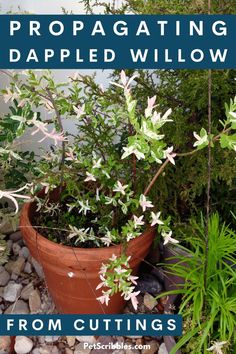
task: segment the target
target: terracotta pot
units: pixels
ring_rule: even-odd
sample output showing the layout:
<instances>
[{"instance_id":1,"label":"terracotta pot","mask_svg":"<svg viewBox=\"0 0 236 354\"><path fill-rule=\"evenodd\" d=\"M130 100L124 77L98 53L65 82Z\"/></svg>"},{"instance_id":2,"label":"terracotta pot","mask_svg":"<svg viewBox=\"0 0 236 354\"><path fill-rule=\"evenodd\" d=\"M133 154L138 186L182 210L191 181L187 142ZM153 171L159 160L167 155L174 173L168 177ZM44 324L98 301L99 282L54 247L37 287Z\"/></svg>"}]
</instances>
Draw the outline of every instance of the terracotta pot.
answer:
<instances>
[{"instance_id":1,"label":"terracotta pot","mask_svg":"<svg viewBox=\"0 0 236 354\"><path fill-rule=\"evenodd\" d=\"M23 206L20 221L20 226L23 237L29 249L32 256L40 263L43 268L47 285L59 313L72 314L97 314L101 313L114 314L122 312L125 302L119 294L114 295L111 299L108 306L102 304L95 299L102 294L101 289L95 290L100 281L98 273L102 264L106 262L113 254L120 255L122 251L122 245L103 248L93 248L87 249L64 246L50 241L38 233L32 226L31 221L36 209L35 203L28 203ZM126 253L131 256L130 264L133 270L133 274L137 273L141 262L146 256L153 241L155 233L153 228L149 228L144 234L128 243Z\"/></svg>"}]
</instances>

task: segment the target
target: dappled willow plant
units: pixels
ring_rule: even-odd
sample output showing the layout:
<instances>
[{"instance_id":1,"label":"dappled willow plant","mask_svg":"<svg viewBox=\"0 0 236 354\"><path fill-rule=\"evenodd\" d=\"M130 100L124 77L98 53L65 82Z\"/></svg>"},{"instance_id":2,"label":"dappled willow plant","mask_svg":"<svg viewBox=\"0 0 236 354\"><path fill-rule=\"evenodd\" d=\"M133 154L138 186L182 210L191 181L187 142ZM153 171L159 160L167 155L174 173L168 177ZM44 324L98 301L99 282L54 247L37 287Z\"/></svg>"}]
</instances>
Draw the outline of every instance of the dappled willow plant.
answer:
<instances>
[{"instance_id":1,"label":"dappled willow plant","mask_svg":"<svg viewBox=\"0 0 236 354\"><path fill-rule=\"evenodd\" d=\"M108 247L113 244L123 244L141 235L146 225L157 226L166 242L178 242L173 238L169 225L170 219L162 220L161 215L145 192L140 187L140 171L146 170L146 179L150 164L161 164L164 159L175 165L173 147L168 147L164 141L164 135L161 131L163 126L170 121L171 108L163 114L158 113L155 108L156 97L148 98L147 107L141 115L136 112L137 101L132 98L131 90L134 77L128 78L123 70L119 82L112 83L123 91L124 97L122 105L112 105L106 97L106 92L101 88L104 94L98 101L88 100L82 93L76 75L66 83L57 84L48 70L39 75L32 71L14 75L11 86L3 91L5 101L17 101L21 109L20 113L11 115L12 122L17 122L17 134L22 134L31 127L31 135L35 136L40 143L47 139L53 144L50 152L43 156L35 168L38 174L30 188L34 195L38 187L44 187L45 198L41 199L36 195L37 209L41 218L35 221L37 225L43 223L43 228L51 230L56 226L64 230L53 239L54 235L47 235L56 242L83 247ZM109 277L110 271L109 265L101 272L102 287L106 288L99 300L108 304L111 295L118 291L127 299L131 299L134 307L138 307L134 290L135 279L131 275L127 257L121 257L110 260L117 276L115 279ZM18 207L17 199L25 196L17 194L26 189L27 185L15 191L2 191L3 195L9 199ZM64 119L71 117L77 120L77 134L71 134L64 129ZM52 190L58 187L60 191L60 197L58 203L52 203L49 197ZM44 107L50 116L49 121L42 120L39 111L40 107ZM16 153L6 150L5 153Z\"/></svg>"},{"instance_id":2,"label":"dappled willow plant","mask_svg":"<svg viewBox=\"0 0 236 354\"><path fill-rule=\"evenodd\" d=\"M169 107L173 108L171 118L175 123L163 126L163 132L165 136L165 142L175 147L175 151L179 152L191 150L193 143L193 131L199 132L207 123L207 72L182 70L176 71L163 70L145 71L139 70L138 75L135 79L135 89L132 94L138 102L137 111L143 112L145 108L148 97L156 96L156 103L159 111L165 112ZM196 214L200 208L204 208L207 179L206 165L208 160L204 149L196 155L191 155L187 158L178 159L178 170L167 167L165 176L160 176L151 193L158 199L158 204L165 216L170 215L176 223L185 221L192 215ZM212 151L212 209L220 212L226 221L231 209L235 211L236 195L235 191L236 179L236 164L232 164L234 157L234 150L222 149L218 143ZM225 113L224 104L234 97L236 91L235 70L230 70L212 71L212 129L213 134L217 134L222 128L220 121L224 119ZM85 85L87 97L98 100L103 96L99 86L91 77L80 75L79 82ZM115 87L111 86L105 93L106 97L112 104L122 105L122 90L118 91ZM112 81L118 80L119 74L116 70L113 74ZM133 71L126 70L127 75L133 75Z\"/></svg>"},{"instance_id":3,"label":"dappled willow plant","mask_svg":"<svg viewBox=\"0 0 236 354\"><path fill-rule=\"evenodd\" d=\"M19 151L22 143L18 138L20 138L22 134L19 126L19 122L11 120L11 115L22 114L22 109L12 95L12 106L10 106L10 113L0 118L0 208L0 232L4 232L7 224L14 227L16 215L19 210L18 203L15 198L29 199L29 196L22 196L22 191L27 188L25 185L32 176L32 172L34 164L34 153L26 151ZM1 238L0 245L0 262L3 263L7 262L8 250L6 244L3 238ZM5 96L5 101L8 102L8 96Z\"/></svg>"},{"instance_id":4,"label":"dappled willow plant","mask_svg":"<svg viewBox=\"0 0 236 354\"><path fill-rule=\"evenodd\" d=\"M159 105L159 110L163 111L171 107L173 112L172 117L176 124L165 126L163 130L165 134L165 141L174 146L176 151L186 150L192 146L192 131L196 131L206 124L207 118L207 70L139 70L139 76L136 80L137 84L134 94L138 100L140 110L144 109L147 97L158 96L156 101ZM156 195L163 214L167 215L171 214L175 222L184 222L192 215L196 215L199 209L204 208L207 179L206 167L207 163L205 151L204 150L196 156L181 160L178 164L178 170L168 168L165 178L161 176L153 189ZM162 0L158 1L148 0L106 1L98 0L88 1L82 1L86 9L90 13L97 11L108 14L134 13L139 14L202 14L208 12L208 2L203 0ZM212 209L220 211L226 221L231 209L236 213L236 181L235 177L236 171L236 165L232 164L233 152L223 150L217 146L212 152L213 157L212 172ZM228 101L235 93L236 83L234 79L236 75L235 70L212 70L212 77L212 129L215 134L220 129L219 120L224 114L224 102ZM212 14L236 14L236 1L216 0L211 3ZM96 84L92 78L85 76L82 80L93 97L99 95ZM112 88L107 93L113 103L120 102L120 97ZM115 70L112 74L113 79L120 74ZM127 74L133 75L130 69Z\"/></svg>"},{"instance_id":5,"label":"dappled willow plant","mask_svg":"<svg viewBox=\"0 0 236 354\"><path fill-rule=\"evenodd\" d=\"M26 183L32 176L32 170L34 166L34 152L20 149L28 143L20 139L23 133L20 122L12 120L12 116L15 116L25 114L21 104L23 103L15 101L15 95L10 93L10 91L4 90L4 99L5 103L11 102L9 113L0 118L0 181L1 185L7 189L14 189ZM26 113L31 117L33 116L33 112L30 110Z\"/></svg>"},{"instance_id":6,"label":"dappled willow plant","mask_svg":"<svg viewBox=\"0 0 236 354\"><path fill-rule=\"evenodd\" d=\"M46 153L35 167L36 177L30 188L34 196L38 189L44 187L45 199L40 199L36 193L37 209L40 219L35 220L39 226L42 221L44 230L55 229L55 225L63 231L56 234L47 234L48 237L57 242L82 247L108 247L113 244L125 243L141 235L147 225L156 226L165 243L179 243L173 236L170 226L170 216L164 219L149 194L157 179L168 165L175 165L182 157L191 156L211 145L229 149L235 152L236 148L235 122L236 100L232 100L226 111L226 119L221 121L222 129L214 135L208 134L204 127L192 133L193 149L187 152L177 152L173 146L166 144L163 129L168 124L172 124L172 109L166 109L162 115L157 109L156 96L148 97L144 109L140 109L138 100L133 96L133 85L137 78L135 73L130 79L123 70L118 80L111 83L122 98L119 104L110 102L107 91L100 87L101 95L97 100L82 91L78 73L65 83L56 83L49 71L43 72L38 75L34 70L15 75L9 88L3 90L4 100L9 101L17 100L21 111L10 116L11 121L17 122L17 134L22 134L31 127L31 133L40 143L46 140L51 142L51 151ZM104 268L101 274L103 286L109 290L104 290L100 301L107 303L117 289L117 283L110 278L108 268ZM127 269L125 272L119 271L119 280L123 287L123 296L129 299L132 293L133 303L136 307L133 282L128 279L130 275ZM20 193L28 187L26 185L14 191L1 191L3 195L14 202L17 210L17 198L25 198ZM76 118L77 132L70 133L64 129L64 119ZM52 203L48 197L57 186L59 188L60 196L58 203ZM110 260L117 263L116 269L121 269L128 264L123 258ZM48 113L49 119L42 119L40 112L42 106ZM5 148L5 154L18 153Z\"/></svg>"}]
</instances>

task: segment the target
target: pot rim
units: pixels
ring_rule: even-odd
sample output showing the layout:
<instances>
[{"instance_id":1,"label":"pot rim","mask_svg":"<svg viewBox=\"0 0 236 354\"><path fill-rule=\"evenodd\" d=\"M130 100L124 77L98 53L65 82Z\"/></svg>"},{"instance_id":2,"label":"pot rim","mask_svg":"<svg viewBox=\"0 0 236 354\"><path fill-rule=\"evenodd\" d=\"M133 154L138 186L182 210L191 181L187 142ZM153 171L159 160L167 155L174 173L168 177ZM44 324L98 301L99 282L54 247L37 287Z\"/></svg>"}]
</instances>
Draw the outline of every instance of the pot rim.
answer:
<instances>
[{"instance_id":1,"label":"pot rim","mask_svg":"<svg viewBox=\"0 0 236 354\"><path fill-rule=\"evenodd\" d=\"M178 244L168 244L164 246L166 251L171 253L174 256L184 256L190 258L192 257L192 255L190 251L188 253L188 249Z\"/></svg>"},{"instance_id":2,"label":"pot rim","mask_svg":"<svg viewBox=\"0 0 236 354\"><path fill-rule=\"evenodd\" d=\"M33 226L30 220L29 215L30 211L33 206L34 202L28 202L23 205L20 218L20 224L19 226L20 230L24 229L25 227L28 229L33 229L33 230L37 235L37 239L38 237L41 239L45 242L47 242L52 246L56 247L60 247L61 249L79 251L80 250L86 253L90 253L92 251L100 252L104 252L104 250L117 250L117 249L122 247L122 244L115 245L107 247L101 247L97 248L93 247L88 248L76 247L69 246L60 244L52 241L48 239L44 236L39 233ZM147 234L152 233L156 230L153 226L149 226L141 235L127 242L127 244L129 247L133 244L139 241L140 242ZM24 227L22 224L23 214L24 216Z\"/></svg>"}]
</instances>

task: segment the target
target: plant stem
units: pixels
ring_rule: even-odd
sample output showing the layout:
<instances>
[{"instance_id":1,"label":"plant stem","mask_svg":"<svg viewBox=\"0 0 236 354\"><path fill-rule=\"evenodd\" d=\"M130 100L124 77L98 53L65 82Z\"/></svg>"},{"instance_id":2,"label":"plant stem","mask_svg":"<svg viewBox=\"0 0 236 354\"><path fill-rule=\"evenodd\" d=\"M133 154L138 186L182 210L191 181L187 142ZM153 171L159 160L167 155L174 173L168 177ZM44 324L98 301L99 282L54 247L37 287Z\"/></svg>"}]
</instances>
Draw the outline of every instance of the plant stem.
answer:
<instances>
[{"instance_id":1,"label":"plant stem","mask_svg":"<svg viewBox=\"0 0 236 354\"><path fill-rule=\"evenodd\" d=\"M196 150L192 150L188 152L180 153L176 153L176 156L181 157L189 156L194 154L200 150L194 149Z\"/></svg>"},{"instance_id":2,"label":"plant stem","mask_svg":"<svg viewBox=\"0 0 236 354\"><path fill-rule=\"evenodd\" d=\"M135 193L136 190L136 168L137 160L136 162L136 157L133 153L132 160L132 187ZM129 130L129 136L132 136L133 135L133 131L131 123L130 122L128 126Z\"/></svg>"},{"instance_id":3,"label":"plant stem","mask_svg":"<svg viewBox=\"0 0 236 354\"><path fill-rule=\"evenodd\" d=\"M6 70L0 70L0 72L9 77L12 79L14 79L13 75L8 71Z\"/></svg>"},{"instance_id":4,"label":"plant stem","mask_svg":"<svg viewBox=\"0 0 236 354\"><path fill-rule=\"evenodd\" d=\"M64 135L64 130L60 113L57 107L56 103L50 90L47 88L46 90L48 94L49 99L51 102L53 106L56 116L59 128L60 128L60 132ZM62 144L62 149L60 167L61 172L61 176L60 183L61 181L61 186L62 188L64 178L64 174L65 156L65 142L63 139Z\"/></svg>"},{"instance_id":5,"label":"plant stem","mask_svg":"<svg viewBox=\"0 0 236 354\"><path fill-rule=\"evenodd\" d=\"M135 193L136 190L136 176L137 170L136 166L137 162L135 155L133 155L132 165L132 169L133 185L133 189Z\"/></svg>"},{"instance_id":6,"label":"plant stem","mask_svg":"<svg viewBox=\"0 0 236 354\"><path fill-rule=\"evenodd\" d=\"M205 234L206 232L205 251L205 255L204 276L204 286L206 289L207 283L207 277L208 261L209 241L209 227L210 207L210 199L211 179L211 145L209 142L208 147L208 174L207 189L206 210L206 229ZM208 72L208 134L211 134L211 125L212 111L211 113L212 105L211 95L212 79L212 73L210 69Z\"/></svg>"},{"instance_id":7,"label":"plant stem","mask_svg":"<svg viewBox=\"0 0 236 354\"><path fill-rule=\"evenodd\" d=\"M220 134L216 135L213 139L213 141L217 141L221 136L221 134L225 134L230 132L232 129L231 127L228 128L223 130Z\"/></svg>"},{"instance_id":8,"label":"plant stem","mask_svg":"<svg viewBox=\"0 0 236 354\"><path fill-rule=\"evenodd\" d=\"M169 161L167 158L166 160L161 166L158 170L153 178L146 189L144 193L145 197L148 194L155 183L160 174L164 171L165 167L168 165Z\"/></svg>"},{"instance_id":9,"label":"plant stem","mask_svg":"<svg viewBox=\"0 0 236 354\"><path fill-rule=\"evenodd\" d=\"M204 275L204 289L208 288L207 287L207 282L208 264L209 242L209 229L210 207L210 202L211 180L211 144L209 141L208 148L208 163L207 167L208 171L207 192L206 207L206 223L205 238L206 236L205 243L205 254ZM211 135L212 117L212 71L210 68L208 71L208 134ZM208 15L212 14L211 13L211 0L208 0ZM207 306L206 299L206 295L204 301L203 305L203 309L205 312Z\"/></svg>"}]
</instances>

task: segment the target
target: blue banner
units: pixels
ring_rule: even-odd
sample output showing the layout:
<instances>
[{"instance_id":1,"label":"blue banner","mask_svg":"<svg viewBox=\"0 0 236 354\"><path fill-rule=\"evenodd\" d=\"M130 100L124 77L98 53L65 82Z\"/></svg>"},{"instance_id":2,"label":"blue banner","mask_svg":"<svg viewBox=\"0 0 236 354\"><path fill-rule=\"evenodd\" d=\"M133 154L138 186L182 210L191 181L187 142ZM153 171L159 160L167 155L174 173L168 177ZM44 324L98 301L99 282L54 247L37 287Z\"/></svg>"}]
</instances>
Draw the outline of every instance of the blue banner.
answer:
<instances>
[{"instance_id":1,"label":"blue banner","mask_svg":"<svg viewBox=\"0 0 236 354\"><path fill-rule=\"evenodd\" d=\"M94 335L95 336L114 335L163 336L180 336L182 333L182 319L180 315L152 315L148 314L136 315L130 315L127 314L123 315L0 315L0 336L16 336L20 335L31 336L51 335L58 336Z\"/></svg>"},{"instance_id":2,"label":"blue banner","mask_svg":"<svg viewBox=\"0 0 236 354\"><path fill-rule=\"evenodd\" d=\"M80 69L84 68L88 69L133 68L139 69L144 68L154 69L158 68L167 69L179 69L183 68L196 69L205 69L210 68L215 69L236 68L236 43L235 39L236 27L236 15L0 15L0 31L1 35L0 48L0 68L5 69L37 69L48 68L63 69L67 68Z\"/></svg>"}]
</instances>

